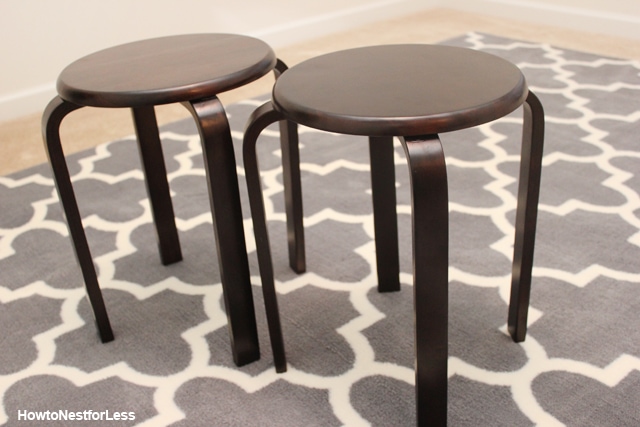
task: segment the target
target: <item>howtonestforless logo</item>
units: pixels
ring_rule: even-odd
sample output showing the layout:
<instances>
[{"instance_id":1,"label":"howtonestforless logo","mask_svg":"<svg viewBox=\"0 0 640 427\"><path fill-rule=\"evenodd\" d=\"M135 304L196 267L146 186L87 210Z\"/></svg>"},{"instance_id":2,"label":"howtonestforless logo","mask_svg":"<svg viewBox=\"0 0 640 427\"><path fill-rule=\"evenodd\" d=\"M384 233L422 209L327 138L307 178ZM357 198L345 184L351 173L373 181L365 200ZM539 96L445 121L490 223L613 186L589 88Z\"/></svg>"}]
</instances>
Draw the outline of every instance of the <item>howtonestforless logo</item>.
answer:
<instances>
[{"instance_id":1,"label":"howtonestforless logo","mask_svg":"<svg viewBox=\"0 0 640 427\"><path fill-rule=\"evenodd\" d=\"M118 421L135 420L135 412L123 412L97 411L90 410L80 411L59 410L55 411L36 411L18 410L18 421Z\"/></svg>"}]
</instances>

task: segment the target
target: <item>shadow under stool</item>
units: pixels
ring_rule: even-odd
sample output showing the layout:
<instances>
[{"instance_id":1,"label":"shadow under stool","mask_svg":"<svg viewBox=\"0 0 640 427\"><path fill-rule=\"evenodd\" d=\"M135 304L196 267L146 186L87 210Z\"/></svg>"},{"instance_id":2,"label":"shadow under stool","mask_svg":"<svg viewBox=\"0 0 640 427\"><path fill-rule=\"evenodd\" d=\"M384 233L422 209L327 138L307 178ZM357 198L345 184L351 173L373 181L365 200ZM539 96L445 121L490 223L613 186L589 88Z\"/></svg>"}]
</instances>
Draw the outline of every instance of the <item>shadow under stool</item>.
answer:
<instances>
[{"instance_id":1,"label":"shadow under stool","mask_svg":"<svg viewBox=\"0 0 640 427\"><path fill-rule=\"evenodd\" d=\"M83 226L60 139L60 125L66 115L82 107L131 108L140 155L157 236L161 262L165 265L180 261L182 257L154 107L161 104L182 103L192 114L201 138L217 251L234 361L239 366L260 358L237 178L235 158L229 126L224 108L216 95L252 82L272 71L278 76L286 67L267 44L254 38L228 34L191 34L138 41L102 50L73 62L61 72L57 82L58 95L48 104L42 119L43 138L55 181L100 337L103 342L113 341L113 334Z\"/></svg>"},{"instance_id":2,"label":"shadow under stool","mask_svg":"<svg viewBox=\"0 0 640 427\"><path fill-rule=\"evenodd\" d=\"M448 192L445 158L439 134L471 127L498 119L523 106L524 120L515 231L515 240L508 328L513 340L519 343L525 339L531 281L544 134L544 111L538 99L528 88L524 76L516 66L496 56L464 48L428 45L390 45L350 49L313 58L290 68L276 81L271 100L255 110L246 127L243 153L261 276L276 370L286 371L286 359L280 324L256 149L257 140L263 129L272 123L284 120L324 131L369 136L375 238L379 291L399 290L398 241L393 148L393 136L400 139L409 165L412 205L412 219L417 421L419 426L441 426L447 423L448 295ZM290 136L283 147L283 164L291 267L297 271L305 271L302 201L296 127L289 127Z\"/></svg>"}]
</instances>

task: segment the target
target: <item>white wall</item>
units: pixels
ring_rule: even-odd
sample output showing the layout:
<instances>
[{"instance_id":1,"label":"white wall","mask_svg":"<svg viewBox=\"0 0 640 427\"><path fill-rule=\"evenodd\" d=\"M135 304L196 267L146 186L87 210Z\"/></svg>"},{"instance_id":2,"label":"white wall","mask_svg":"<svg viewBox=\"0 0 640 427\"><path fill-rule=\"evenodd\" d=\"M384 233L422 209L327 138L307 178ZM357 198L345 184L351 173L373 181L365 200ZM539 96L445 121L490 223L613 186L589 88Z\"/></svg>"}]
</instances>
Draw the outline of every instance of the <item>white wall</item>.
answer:
<instances>
[{"instance_id":1,"label":"white wall","mask_svg":"<svg viewBox=\"0 0 640 427\"><path fill-rule=\"evenodd\" d=\"M279 0L180 0L0 0L0 121L41 111L55 93L55 80L62 68L77 58L106 47L134 40L172 34L202 32L229 32L252 35L262 38L275 48L375 21L435 7L446 7L541 23L640 39L640 0L325 0L321 1Z\"/></svg>"},{"instance_id":2,"label":"white wall","mask_svg":"<svg viewBox=\"0 0 640 427\"><path fill-rule=\"evenodd\" d=\"M316 2L292 0L180 0L0 0L0 7L0 110L0 121L40 111L55 94L55 81L60 71L72 61L100 49L129 41L172 34L206 32L228 32L258 36L271 44L274 48L371 22L428 8L438 2L433 0L325 0Z\"/></svg>"}]
</instances>

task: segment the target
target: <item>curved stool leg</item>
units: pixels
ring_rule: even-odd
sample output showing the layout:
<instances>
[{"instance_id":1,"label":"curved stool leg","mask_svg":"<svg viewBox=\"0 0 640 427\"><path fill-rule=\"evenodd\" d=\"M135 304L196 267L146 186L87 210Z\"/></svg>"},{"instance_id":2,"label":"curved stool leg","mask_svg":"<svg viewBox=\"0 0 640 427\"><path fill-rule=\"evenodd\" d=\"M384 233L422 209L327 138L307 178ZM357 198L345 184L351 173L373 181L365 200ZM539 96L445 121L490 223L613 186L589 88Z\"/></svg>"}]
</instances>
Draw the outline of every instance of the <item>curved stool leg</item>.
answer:
<instances>
[{"instance_id":1,"label":"curved stool leg","mask_svg":"<svg viewBox=\"0 0 640 427\"><path fill-rule=\"evenodd\" d=\"M224 109L217 97L208 99L184 103L195 119L201 138L215 234L217 246L222 286L230 333L234 362L239 366L258 360L260 356L254 306L253 301L241 208L234 150L228 122Z\"/></svg>"},{"instance_id":2,"label":"curved stool leg","mask_svg":"<svg viewBox=\"0 0 640 427\"><path fill-rule=\"evenodd\" d=\"M55 97L48 105L44 111L42 125L44 144L49 159L58 193L64 212L77 259L81 269L84 280L88 298L92 308L100 338L102 342L112 341L114 337L98 281L96 272L84 230L82 222L61 143L59 130L61 122L67 114L82 107L63 100L59 97Z\"/></svg>"},{"instance_id":3,"label":"curved stool leg","mask_svg":"<svg viewBox=\"0 0 640 427\"><path fill-rule=\"evenodd\" d=\"M249 119L244 135L243 150L243 158L249 197L260 272L268 325L275 367L277 372L285 372L287 368L286 357L274 281L274 277L263 196L256 150L256 144L261 131L269 125L277 121L283 122L283 116L275 110L271 102L267 102L253 112Z\"/></svg>"},{"instance_id":4,"label":"curved stool leg","mask_svg":"<svg viewBox=\"0 0 640 427\"><path fill-rule=\"evenodd\" d=\"M287 235L289 255L289 263L292 270L299 274L305 272L306 266L305 241L304 237L302 196L300 170L299 143L296 123L282 119L279 124L281 144L285 206L287 225ZM274 72L277 78L288 69L283 61L278 60Z\"/></svg>"},{"instance_id":5,"label":"curved stool leg","mask_svg":"<svg viewBox=\"0 0 640 427\"><path fill-rule=\"evenodd\" d=\"M372 191L374 228L378 282L378 292L400 291L399 270L398 229L396 205L395 170L394 159L393 137L369 137Z\"/></svg>"},{"instance_id":6,"label":"curved stool leg","mask_svg":"<svg viewBox=\"0 0 640 427\"><path fill-rule=\"evenodd\" d=\"M132 111L142 166L144 173L147 192L150 202L153 217L156 230L161 261L164 266L182 260L182 256L178 234L175 222L175 217L168 184L166 168L154 108L154 106L132 108Z\"/></svg>"},{"instance_id":7,"label":"curved stool leg","mask_svg":"<svg viewBox=\"0 0 640 427\"><path fill-rule=\"evenodd\" d=\"M409 164L412 198L415 329L416 355L416 388L417 422L419 426L444 426L447 422L448 303L448 196L446 166L441 143L437 134L417 137L401 138Z\"/></svg>"},{"instance_id":8,"label":"curved stool leg","mask_svg":"<svg viewBox=\"0 0 640 427\"><path fill-rule=\"evenodd\" d=\"M530 295L537 216L542 164L544 133L544 111L539 99L530 91L524 106L524 121L516 219L514 253L511 291L508 320L508 328L512 339L517 343L525 340L527 328L527 319Z\"/></svg>"}]
</instances>

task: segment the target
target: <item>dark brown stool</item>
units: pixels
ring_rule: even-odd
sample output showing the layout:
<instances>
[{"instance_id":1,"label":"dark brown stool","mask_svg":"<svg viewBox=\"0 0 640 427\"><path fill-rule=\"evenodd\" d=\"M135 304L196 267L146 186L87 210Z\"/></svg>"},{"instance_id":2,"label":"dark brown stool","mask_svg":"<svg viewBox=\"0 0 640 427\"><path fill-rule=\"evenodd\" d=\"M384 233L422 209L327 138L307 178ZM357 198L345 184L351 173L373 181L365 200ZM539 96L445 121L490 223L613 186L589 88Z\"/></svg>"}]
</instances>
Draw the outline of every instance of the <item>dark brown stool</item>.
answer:
<instances>
[{"instance_id":1,"label":"dark brown stool","mask_svg":"<svg viewBox=\"0 0 640 427\"><path fill-rule=\"evenodd\" d=\"M255 146L260 132L271 123L285 119L291 122L330 132L369 136L375 236L379 291L399 290L398 244L393 151L393 136L399 137L407 157L411 177L415 318L417 419L420 426L445 425L447 420L448 296L448 188L444 154L438 134L475 126L503 117L523 104L524 121L511 292L508 320L509 332L515 342L525 340L531 279L544 132L544 113L539 100L527 87L524 76L516 66L496 56L463 48L423 45L393 45L351 49L310 59L286 71L274 85L273 99L257 109L248 122L244 140L244 159L262 280L276 368L280 373L287 368L280 325ZM290 260L295 271L304 271L304 248L297 134L291 136L283 156L290 241ZM290 125L289 134L297 129Z\"/></svg>"},{"instance_id":2,"label":"dark brown stool","mask_svg":"<svg viewBox=\"0 0 640 427\"><path fill-rule=\"evenodd\" d=\"M78 261L81 269L101 340L106 343L114 338L79 212L61 144L59 128L64 116L81 107L132 108L141 159L157 234L161 262L166 265L182 259L154 107L161 104L182 103L193 115L201 137L223 289L234 360L238 366L259 359L258 340L238 188L235 158L229 126L223 106L216 95L254 81L273 70L277 77L286 67L267 44L254 38L227 34L194 34L159 38L135 42L114 47L81 58L63 70L57 81L58 96L53 99L45 110L42 123L44 141Z\"/></svg>"}]
</instances>

